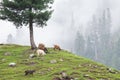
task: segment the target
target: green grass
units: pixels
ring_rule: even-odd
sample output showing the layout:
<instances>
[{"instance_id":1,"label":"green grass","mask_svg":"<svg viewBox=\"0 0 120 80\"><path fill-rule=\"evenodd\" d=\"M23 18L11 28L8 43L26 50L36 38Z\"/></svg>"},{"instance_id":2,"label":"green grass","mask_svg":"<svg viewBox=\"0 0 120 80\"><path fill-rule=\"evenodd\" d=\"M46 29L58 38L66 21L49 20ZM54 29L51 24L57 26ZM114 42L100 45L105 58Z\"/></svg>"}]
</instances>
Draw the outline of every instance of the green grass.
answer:
<instances>
[{"instance_id":1,"label":"green grass","mask_svg":"<svg viewBox=\"0 0 120 80\"><path fill-rule=\"evenodd\" d=\"M34 51L31 51L29 46L11 45L0 45L0 80L53 80L54 77L60 77L60 72L64 71L70 76L76 78L76 80L120 80L120 71L119 71L112 69L112 72L109 71L107 67L99 63L97 63L88 59L81 57L75 55L69 52L64 50L60 51L55 51L51 48L47 49L49 50L49 54L46 55L42 57L36 57L32 59L29 59L29 54L34 53ZM25 70L31 70L33 69L37 70L36 71L33 76L31 75L29 75L25 76L24 73ZM17 64L17 66L15 67L10 67L7 65L11 62L16 62ZM57 63L52 64L51 65L50 60L57 60ZM6 56L5 57L4 53L9 52L12 54L8 56ZM63 59L63 61L60 61L60 59Z\"/></svg>"}]
</instances>

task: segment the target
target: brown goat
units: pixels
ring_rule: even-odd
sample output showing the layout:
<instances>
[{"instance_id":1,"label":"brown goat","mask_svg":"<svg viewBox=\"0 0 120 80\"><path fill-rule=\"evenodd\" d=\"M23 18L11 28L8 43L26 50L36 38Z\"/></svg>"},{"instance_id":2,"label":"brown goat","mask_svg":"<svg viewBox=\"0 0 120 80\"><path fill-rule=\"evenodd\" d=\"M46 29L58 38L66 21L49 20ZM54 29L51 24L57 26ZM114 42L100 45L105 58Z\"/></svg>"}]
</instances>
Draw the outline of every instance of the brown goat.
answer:
<instances>
[{"instance_id":1,"label":"brown goat","mask_svg":"<svg viewBox=\"0 0 120 80\"><path fill-rule=\"evenodd\" d=\"M45 45L41 43L38 45L38 49L44 50L45 46Z\"/></svg>"},{"instance_id":2,"label":"brown goat","mask_svg":"<svg viewBox=\"0 0 120 80\"><path fill-rule=\"evenodd\" d=\"M48 51L44 44L40 43L38 46L38 49L40 49L44 51L46 53L48 53Z\"/></svg>"},{"instance_id":3,"label":"brown goat","mask_svg":"<svg viewBox=\"0 0 120 80\"><path fill-rule=\"evenodd\" d=\"M60 46L58 45L54 45L54 50L61 50Z\"/></svg>"}]
</instances>

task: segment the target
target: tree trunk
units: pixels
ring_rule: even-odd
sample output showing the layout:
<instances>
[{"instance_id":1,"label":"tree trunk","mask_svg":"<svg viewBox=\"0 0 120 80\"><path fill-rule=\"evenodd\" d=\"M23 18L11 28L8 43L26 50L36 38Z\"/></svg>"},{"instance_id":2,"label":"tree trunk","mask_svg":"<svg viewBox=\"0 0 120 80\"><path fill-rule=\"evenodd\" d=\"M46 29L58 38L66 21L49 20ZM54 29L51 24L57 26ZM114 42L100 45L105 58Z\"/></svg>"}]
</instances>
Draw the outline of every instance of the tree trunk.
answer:
<instances>
[{"instance_id":1,"label":"tree trunk","mask_svg":"<svg viewBox=\"0 0 120 80\"><path fill-rule=\"evenodd\" d=\"M31 14L32 10L32 7L30 5L29 10L30 14L29 15L29 28L30 36L30 40L31 48L32 50L37 48L34 41L33 28L33 18Z\"/></svg>"},{"instance_id":2,"label":"tree trunk","mask_svg":"<svg viewBox=\"0 0 120 80\"><path fill-rule=\"evenodd\" d=\"M34 41L33 28L32 22L30 23L29 24L30 37L31 49L36 49L37 48Z\"/></svg>"}]
</instances>

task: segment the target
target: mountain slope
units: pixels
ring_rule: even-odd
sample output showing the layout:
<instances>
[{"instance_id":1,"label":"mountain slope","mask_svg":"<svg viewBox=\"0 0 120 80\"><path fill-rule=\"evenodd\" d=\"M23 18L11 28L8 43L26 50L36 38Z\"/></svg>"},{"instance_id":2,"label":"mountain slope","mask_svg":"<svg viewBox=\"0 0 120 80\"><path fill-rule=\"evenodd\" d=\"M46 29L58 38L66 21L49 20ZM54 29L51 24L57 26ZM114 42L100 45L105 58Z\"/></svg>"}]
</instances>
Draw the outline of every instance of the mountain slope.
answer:
<instances>
[{"instance_id":1,"label":"mountain slope","mask_svg":"<svg viewBox=\"0 0 120 80\"><path fill-rule=\"evenodd\" d=\"M35 57L31 59L29 58L29 54L35 53L35 51L31 51L29 46L11 45L0 45L0 80L54 80L56 79L52 79L57 77L61 78L61 74L59 73L63 72L69 76L73 78L75 79L73 80L120 80L120 72L111 68L107 68L107 67L103 65L92 61L88 59L83 58L75 55L69 52L64 50L60 51L55 51L51 48L47 49L49 50L49 53L47 55L39 57ZM24 71L27 70L36 70L36 72L32 75L23 75L25 74ZM15 67L11 67L7 65L11 62L15 62L16 64L16 66Z\"/></svg>"}]
</instances>

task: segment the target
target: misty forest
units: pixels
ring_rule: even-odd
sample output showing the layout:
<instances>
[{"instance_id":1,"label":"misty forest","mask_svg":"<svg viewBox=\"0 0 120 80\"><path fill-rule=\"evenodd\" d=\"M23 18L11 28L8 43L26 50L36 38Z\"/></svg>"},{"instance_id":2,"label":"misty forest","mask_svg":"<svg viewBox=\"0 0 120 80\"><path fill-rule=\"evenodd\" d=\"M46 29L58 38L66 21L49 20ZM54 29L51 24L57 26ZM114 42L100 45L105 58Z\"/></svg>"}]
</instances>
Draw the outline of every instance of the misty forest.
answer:
<instances>
[{"instance_id":1,"label":"misty forest","mask_svg":"<svg viewBox=\"0 0 120 80\"><path fill-rule=\"evenodd\" d=\"M29 48L25 46L29 46L33 52L32 53L36 53L35 52L34 50L39 49L43 49L43 54L41 51L42 56L41 58L33 58L37 56L32 56L33 59L30 59L32 63L29 63L29 65L37 65L37 67L34 66L35 69L39 70L43 69L43 73L37 72L44 76L39 79L50 80L119 80L120 78L112 76L112 78L108 78L104 76L97 77L89 75L89 71L90 72L92 73L91 69L86 72L83 69L83 74L81 68L80 69L81 73L77 72L73 72L72 73L71 66L74 70L79 69L79 68L71 65L68 69L69 70L71 70L71 72L68 72L69 76L64 76L62 75L67 73L67 72L67 67L65 70L65 67L69 65L69 62L65 62L65 60L72 61L74 61L70 63L76 66L78 59L81 60L81 66L79 63L79 67L85 67L86 67L86 64L89 70L90 67L98 68L92 63L88 65L83 60L83 65L81 59L85 58L91 61L99 63L105 65L110 68L108 68L108 72L110 72L110 74L105 74L109 76L112 74L116 74L115 76L119 75L119 73L112 71L111 72L111 68L118 70L119 72L120 68L120 23L119 25L120 19L120 1L118 0L40 0L32 1L34 0L23 1L25 0L19 1L21 0L3 0L2 7L0 4L0 23L0 53L4 52L5 53L4 49L9 48L8 45L4 48L5 47L1 47L1 45L6 44L10 44L13 46L20 45L24 46L24 48L20 46L19 46L21 50L27 49ZM39 80L36 78L39 76L35 70L30 70L25 71L25 76L31 74L33 75L33 73L37 74L35 80ZM62 61L64 64L60 70L64 71L59 74L57 74L58 69L54 68L62 65ZM37 62L38 59L42 61L43 61L42 68L38 68L40 62ZM24 51L25 55L25 56L21 58L27 58L28 56L29 55L25 53L31 53L30 51ZM49 60L54 59L50 61L51 64L45 63L43 62L48 62L43 59L45 59ZM0 60L4 61L0 63L2 63L6 60L1 55ZM11 56L12 52L10 53L9 53L9 49L6 49L8 53L7 56ZM47 75L48 78L46 78L46 74L48 74L53 70L55 69L57 70L53 71L50 75ZM30 67L31 68L34 68L29 66L29 67L23 67L23 71ZM78 73L82 76L75 78ZM15 79L11 78L10 80L18 80L17 76ZM49 76L52 75L55 74L55 78ZM56 77L56 75L60 75L63 77ZM28 63L26 62L22 64L28 65ZM106 72L101 72L102 75ZM3 80L7 79L4 76ZM57 65L50 65L53 64L58 64L58 66ZM101 70L103 68L97 67ZM48 71L44 72L46 68ZM17 54L22 52L16 52ZM69 79L63 79L65 78L71 78ZM27 80L25 77L22 78ZM43 47L46 45L45 49ZM55 47L52 49L53 45ZM38 50L37 53L40 53ZM11 2L11 4L8 3ZM15 52L14 50L12 51ZM57 49L58 51L55 50ZM73 54L68 54L71 53ZM57 59L60 58L59 60ZM57 73L52 73L55 72ZM74 75L72 74L75 73Z\"/></svg>"},{"instance_id":2,"label":"misty forest","mask_svg":"<svg viewBox=\"0 0 120 80\"><path fill-rule=\"evenodd\" d=\"M119 46L120 41L119 30L117 32L113 33L111 33L112 22L111 17L110 9L108 8L104 10L103 11L99 17L97 15L93 15L92 19L91 20L88 24L87 27L88 27L86 32L85 35L85 37L79 30L76 34L75 45L76 46L75 51L76 54L81 55L83 56L94 60L105 64L109 66L116 67L114 68L120 69L120 62L119 62L120 60L119 55L120 55L119 51L120 45Z\"/></svg>"}]
</instances>

